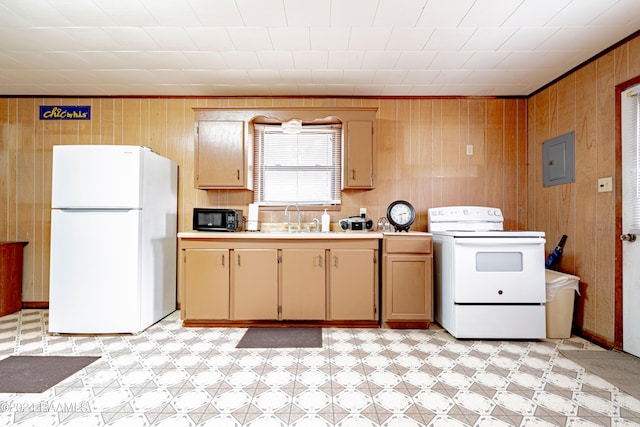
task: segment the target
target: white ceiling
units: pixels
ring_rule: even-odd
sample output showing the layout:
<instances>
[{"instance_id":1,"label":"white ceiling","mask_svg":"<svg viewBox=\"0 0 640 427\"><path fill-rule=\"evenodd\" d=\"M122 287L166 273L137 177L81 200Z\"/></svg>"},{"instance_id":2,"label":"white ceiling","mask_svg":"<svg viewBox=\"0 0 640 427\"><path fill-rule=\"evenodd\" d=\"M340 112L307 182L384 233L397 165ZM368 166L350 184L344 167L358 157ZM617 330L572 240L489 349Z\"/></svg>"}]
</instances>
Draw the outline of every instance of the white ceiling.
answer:
<instances>
[{"instance_id":1,"label":"white ceiling","mask_svg":"<svg viewBox=\"0 0 640 427\"><path fill-rule=\"evenodd\" d=\"M338 96L477 96L528 95L607 48L640 29L640 0L81 0L0 0L0 95L66 95L271 96L323 95Z\"/></svg>"}]
</instances>

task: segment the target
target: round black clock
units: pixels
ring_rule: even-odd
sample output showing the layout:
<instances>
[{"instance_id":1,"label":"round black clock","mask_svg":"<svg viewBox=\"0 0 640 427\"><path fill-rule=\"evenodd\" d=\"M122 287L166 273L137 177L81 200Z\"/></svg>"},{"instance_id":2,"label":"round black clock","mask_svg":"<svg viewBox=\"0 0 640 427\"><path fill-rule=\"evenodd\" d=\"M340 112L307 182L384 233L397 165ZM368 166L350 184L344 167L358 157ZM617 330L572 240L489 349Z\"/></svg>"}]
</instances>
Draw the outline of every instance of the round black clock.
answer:
<instances>
[{"instance_id":1,"label":"round black clock","mask_svg":"<svg viewBox=\"0 0 640 427\"><path fill-rule=\"evenodd\" d=\"M387 217L390 223L397 232L406 231L408 232L415 219L415 209L408 201L398 200L390 204L387 209Z\"/></svg>"}]
</instances>

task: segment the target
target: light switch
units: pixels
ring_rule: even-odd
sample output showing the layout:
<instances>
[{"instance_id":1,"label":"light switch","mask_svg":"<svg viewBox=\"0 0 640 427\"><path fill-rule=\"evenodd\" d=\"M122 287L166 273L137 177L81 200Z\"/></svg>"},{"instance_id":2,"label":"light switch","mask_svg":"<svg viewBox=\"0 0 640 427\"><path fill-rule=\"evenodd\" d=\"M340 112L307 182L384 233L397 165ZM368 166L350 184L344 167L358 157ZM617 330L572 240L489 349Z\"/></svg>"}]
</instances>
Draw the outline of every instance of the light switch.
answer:
<instances>
[{"instance_id":1,"label":"light switch","mask_svg":"<svg viewBox=\"0 0 640 427\"><path fill-rule=\"evenodd\" d=\"M598 192L611 192L612 190L612 177L604 177L606 178L602 178L598 179Z\"/></svg>"},{"instance_id":2,"label":"light switch","mask_svg":"<svg viewBox=\"0 0 640 427\"><path fill-rule=\"evenodd\" d=\"M473 155L474 149L473 145L469 144L470 145L466 145L466 154L470 156L471 155Z\"/></svg>"}]
</instances>

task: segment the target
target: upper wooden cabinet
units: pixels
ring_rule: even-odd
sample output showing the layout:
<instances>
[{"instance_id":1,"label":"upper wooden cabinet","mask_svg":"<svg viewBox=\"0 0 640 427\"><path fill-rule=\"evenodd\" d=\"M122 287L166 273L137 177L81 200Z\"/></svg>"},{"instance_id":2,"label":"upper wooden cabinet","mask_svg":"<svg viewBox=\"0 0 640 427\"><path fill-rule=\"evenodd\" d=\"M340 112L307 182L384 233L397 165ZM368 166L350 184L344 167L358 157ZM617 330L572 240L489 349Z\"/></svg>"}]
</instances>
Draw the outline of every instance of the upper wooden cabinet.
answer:
<instances>
[{"instance_id":1,"label":"upper wooden cabinet","mask_svg":"<svg viewBox=\"0 0 640 427\"><path fill-rule=\"evenodd\" d=\"M196 187L204 189L211 188L247 188L246 177L246 170L245 123L241 121L209 121L204 120L195 122L196 144L195 173Z\"/></svg>"},{"instance_id":2,"label":"upper wooden cabinet","mask_svg":"<svg viewBox=\"0 0 640 427\"><path fill-rule=\"evenodd\" d=\"M374 133L373 121L369 120L351 120L347 122L344 134L345 141L344 142L343 187L357 189L357 188L370 189L374 187L375 169L375 156Z\"/></svg>"},{"instance_id":3,"label":"upper wooden cabinet","mask_svg":"<svg viewBox=\"0 0 640 427\"><path fill-rule=\"evenodd\" d=\"M343 123L343 141L342 188L347 189L374 189L376 169L376 140L375 133L377 108L338 108L326 107L306 108L302 107L288 108L274 108L195 108L195 187L201 189L253 189L253 169L254 165L253 152L253 123L277 124L294 118L302 120L304 124L314 124Z\"/></svg>"}]
</instances>

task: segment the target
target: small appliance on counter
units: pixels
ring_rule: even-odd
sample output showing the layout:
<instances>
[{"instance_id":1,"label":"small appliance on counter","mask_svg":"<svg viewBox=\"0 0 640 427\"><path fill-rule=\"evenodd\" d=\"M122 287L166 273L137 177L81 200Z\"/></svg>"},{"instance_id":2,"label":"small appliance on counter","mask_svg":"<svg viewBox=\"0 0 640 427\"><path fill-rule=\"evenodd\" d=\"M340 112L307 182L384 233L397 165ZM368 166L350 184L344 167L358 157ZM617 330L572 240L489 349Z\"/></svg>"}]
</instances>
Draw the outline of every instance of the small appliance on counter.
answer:
<instances>
[{"instance_id":1,"label":"small appliance on counter","mask_svg":"<svg viewBox=\"0 0 640 427\"><path fill-rule=\"evenodd\" d=\"M241 231L243 223L243 214L242 210L223 208L194 208L193 213L193 229L199 231L228 232Z\"/></svg>"},{"instance_id":2,"label":"small appliance on counter","mask_svg":"<svg viewBox=\"0 0 640 427\"><path fill-rule=\"evenodd\" d=\"M339 220L339 224L342 230L349 232L367 232L373 229L374 224L372 220L368 218L361 216L352 216L347 218Z\"/></svg>"},{"instance_id":3,"label":"small appliance on counter","mask_svg":"<svg viewBox=\"0 0 640 427\"><path fill-rule=\"evenodd\" d=\"M376 230L379 232L389 232L391 229L391 227L387 217L380 217L378 221Z\"/></svg>"},{"instance_id":4,"label":"small appliance on counter","mask_svg":"<svg viewBox=\"0 0 640 427\"><path fill-rule=\"evenodd\" d=\"M389 205L387 209L387 218L390 225L394 227L394 232L400 232L404 231L409 232L409 230L415 220L416 215L414 207L409 202L402 200L396 200Z\"/></svg>"},{"instance_id":5,"label":"small appliance on counter","mask_svg":"<svg viewBox=\"0 0 640 427\"><path fill-rule=\"evenodd\" d=\"M260 231L260 223L258 218L259 206L257 203L249 203L248 217L246 220L245 231Z\"/></svg>"}]
</instances>

